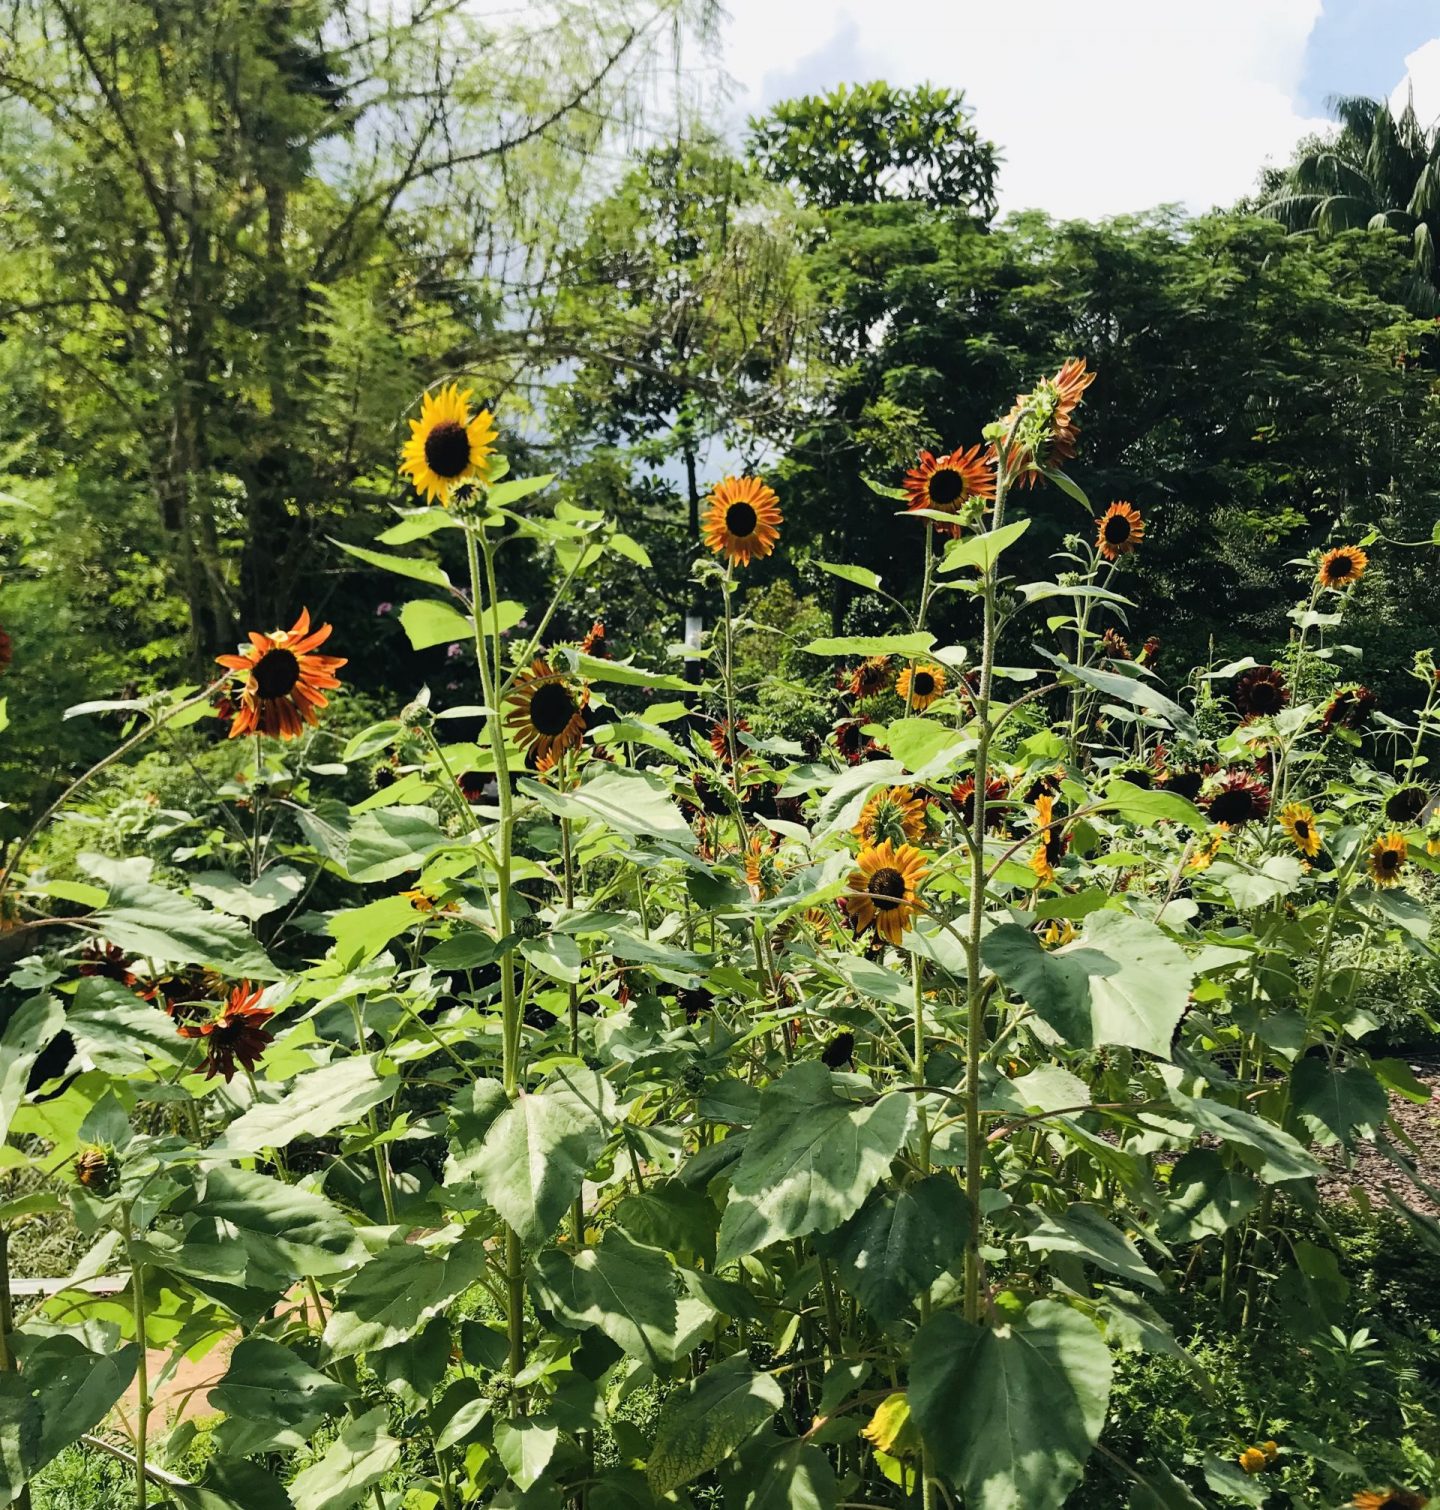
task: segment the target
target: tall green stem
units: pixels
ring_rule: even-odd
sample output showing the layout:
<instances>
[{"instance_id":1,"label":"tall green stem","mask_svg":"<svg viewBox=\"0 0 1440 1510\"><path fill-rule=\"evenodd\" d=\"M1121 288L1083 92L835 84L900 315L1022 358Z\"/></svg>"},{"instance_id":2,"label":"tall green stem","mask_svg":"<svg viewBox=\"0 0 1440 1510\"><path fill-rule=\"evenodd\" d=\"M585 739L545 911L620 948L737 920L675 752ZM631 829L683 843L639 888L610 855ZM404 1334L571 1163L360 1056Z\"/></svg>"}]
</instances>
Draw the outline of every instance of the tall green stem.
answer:
<instances>
[{"instance_id":1,"label":"tall green stem","mask_svg":"<svg viewBox=\"0 0 1440 1510\"><path fill-rule=\"evenodd\" d=\"M148 1503L147 1468L147 1443L148 1421L151 1408L146 1337L147 1321L143 1287L143 1267L136 1257L132 1245L131 1212L127 1205L122 1218L123 1240L131 1271L131 1298L138 1355L136 1376L137 1400L135 1431L135 1504L138 1510L145 1510Z\"/></svg>"}]
</instances>

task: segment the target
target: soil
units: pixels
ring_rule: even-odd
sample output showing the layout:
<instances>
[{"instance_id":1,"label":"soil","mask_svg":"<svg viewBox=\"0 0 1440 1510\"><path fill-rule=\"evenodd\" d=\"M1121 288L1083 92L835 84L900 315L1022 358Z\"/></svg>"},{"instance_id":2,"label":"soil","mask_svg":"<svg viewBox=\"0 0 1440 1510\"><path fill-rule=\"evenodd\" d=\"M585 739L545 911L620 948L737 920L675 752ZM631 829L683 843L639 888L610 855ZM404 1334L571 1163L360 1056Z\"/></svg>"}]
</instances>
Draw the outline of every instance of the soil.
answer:
<instances>
[{"instance_id":1,"label":"soil","mask_svg":"<svg viewBox=\"0 0 1440 1510\"><path fill-rule=\"evenodd\" d=\"M1432 1100L1421 1105L1397 1094L1390 1095L1390 1115L1400 1132L1385 1133L1401 1156L1414 1165L1420 1179L1435 1189L1436 1196L1427 1195L1375 1142L1363 1141L1348 1155L1339 1147L1318 1155L1334 1172L1320 1183L1320 1193L1325 1200L1354 1199L1369 1204L1378 1214L1393 1209L1386 1195L1387 1189L1413 1209L1440 1218L1440 1111L1440 1054L1428 1050L1424 1055L1397 1056L1409 1065L1419 1081L1430 1089Z\"/></svg>"}]
</instances>

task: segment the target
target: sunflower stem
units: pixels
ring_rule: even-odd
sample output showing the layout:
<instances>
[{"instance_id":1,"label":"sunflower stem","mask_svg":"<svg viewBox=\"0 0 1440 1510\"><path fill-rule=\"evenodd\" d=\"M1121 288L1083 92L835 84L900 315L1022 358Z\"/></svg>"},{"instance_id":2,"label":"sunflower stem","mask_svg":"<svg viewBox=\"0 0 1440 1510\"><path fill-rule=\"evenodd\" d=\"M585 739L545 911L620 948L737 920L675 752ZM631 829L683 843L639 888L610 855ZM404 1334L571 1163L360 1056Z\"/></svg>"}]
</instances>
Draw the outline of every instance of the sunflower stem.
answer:
<instances>
[{"instance_id":1,"label":"sunflower stem","mask_svg":"<svg viewBox=\"0 0 1440 1510\"><path fill-rule=\"evenodd\" d=\"M151 1406L146 1335L147 1321L143 1287L143 1266L134 1253L132 1243L131 1207L127 1204L122 1213L122 1237L131 1272L131 1298L137 1348L136 1380L137 1396L135 1431L135 1503L138 1510L145 1510L148 1504L147 1461L147 1440L148 1422Z\"/></svg>"}]
</instances>

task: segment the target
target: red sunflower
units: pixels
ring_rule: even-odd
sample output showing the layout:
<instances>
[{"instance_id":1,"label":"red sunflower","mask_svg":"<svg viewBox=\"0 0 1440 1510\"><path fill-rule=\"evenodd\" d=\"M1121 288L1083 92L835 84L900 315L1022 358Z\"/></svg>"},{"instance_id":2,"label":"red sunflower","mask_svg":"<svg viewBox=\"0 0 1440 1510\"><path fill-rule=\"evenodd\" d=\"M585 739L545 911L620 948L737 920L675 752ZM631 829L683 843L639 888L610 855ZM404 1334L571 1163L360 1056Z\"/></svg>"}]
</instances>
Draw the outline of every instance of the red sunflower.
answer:
<instances>
[{"instance_id":1,"label":"red sunflower","mask_svg":"<svg viewBox=\"0 0 1440 1510\"><path fill-rule=\"evenodd\" d=\"M958 513L969 499L993 500L995 489L993 458L980 444L965 450L959 450L937 457L928 451L921 451L916 466L907 472L902 485L909 496L908 510L926 509L944 513ZM954 536L960 534L960 525L937 525L943 533Z\"/></svg>"},{"instance_id":2,"label":"red sunflower","mask_svg":"<svg viewBox=\"0 0 1440 1510\"><path fill-rule=\"evenodd\" d=\"M316 724L318 710L328 703L323 691L341 686L334 673L349 662L345 659L313 653L331 636L332 628L327 623L312 631L308 609L304 609L290 630L265 634L249 631L250 647L238 654L217 656L217 663L237 673L239 684L239 707L232 720L229 737L255 733L288 738L300 736L307 724Z\"/></svg>"},{"instance_id":3,"label":"red sunflower","mask_svg":"<svg viewBox=\"0 0 1440 1510\"><path fill-rule=\"evenodd\" d=\"M245 981L233 988L219 1015L205 1022L180 1024L176 1030L182 1038L203 1040L206 1048L206 1079L219 1075L228 1082L234 1077L237 1062L252 1071L273 1039L265 1025L273 1015L273 1010L258 1006L264 988L252 988L250 982Z\"/></svg>"}]
</instances>

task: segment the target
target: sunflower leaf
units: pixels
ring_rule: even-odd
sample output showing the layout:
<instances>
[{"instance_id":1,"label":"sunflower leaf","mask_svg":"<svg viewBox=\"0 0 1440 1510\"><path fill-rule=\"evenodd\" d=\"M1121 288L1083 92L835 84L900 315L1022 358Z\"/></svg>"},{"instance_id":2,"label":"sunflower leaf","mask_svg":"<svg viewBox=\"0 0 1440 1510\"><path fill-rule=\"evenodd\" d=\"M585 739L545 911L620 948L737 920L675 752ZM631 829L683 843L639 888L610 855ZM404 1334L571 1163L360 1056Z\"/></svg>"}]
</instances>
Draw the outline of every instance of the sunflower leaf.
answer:
<instances>
[{"instance_id":1,"label":"sunflower leaf","mask_svg":"<svg viewBox=\"0 0 1440 1510\"><path fill-rule=\"evenodd\" d=\"M421 558L410 558L373 550L331 538L331 542L347 553L382 570L440 587L449 588L451 584L448 575L438 563Z\"/></svg>"}]
</instances>

